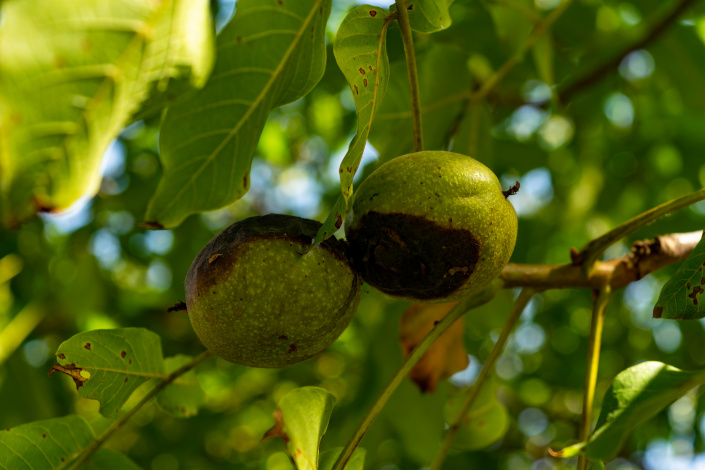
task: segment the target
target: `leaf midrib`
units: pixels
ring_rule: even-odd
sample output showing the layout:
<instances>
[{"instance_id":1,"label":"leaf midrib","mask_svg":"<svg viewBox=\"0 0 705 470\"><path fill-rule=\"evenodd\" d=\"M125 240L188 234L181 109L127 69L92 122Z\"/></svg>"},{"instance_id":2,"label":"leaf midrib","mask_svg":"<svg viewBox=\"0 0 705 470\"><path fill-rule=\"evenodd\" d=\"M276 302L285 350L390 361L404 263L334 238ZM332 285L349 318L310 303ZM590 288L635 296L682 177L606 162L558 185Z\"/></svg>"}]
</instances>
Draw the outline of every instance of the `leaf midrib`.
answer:
<instances>
[{"instance_id":1,"label":"leaf midrib","mask_svg":"<svg viewBox=\"0 0 705 470\"><path fill-rule=\"evenodd\" d=\"M208 156L205 161L192 175L171 200L170 202L165 205L156 218L156 220L160 220L163 215L168 212L171 208L192 185L199 176L211 163L215 158L237 133L264 99L271 88L277 80L288 61L291 55L298 45L303 36L303 32L307 29L323 0L317 0L306 19L301 25L292 43L285 53L280 62L272 73L267 83L247 110L227 136L221 142Z\"/></svg>"}]
</instances>

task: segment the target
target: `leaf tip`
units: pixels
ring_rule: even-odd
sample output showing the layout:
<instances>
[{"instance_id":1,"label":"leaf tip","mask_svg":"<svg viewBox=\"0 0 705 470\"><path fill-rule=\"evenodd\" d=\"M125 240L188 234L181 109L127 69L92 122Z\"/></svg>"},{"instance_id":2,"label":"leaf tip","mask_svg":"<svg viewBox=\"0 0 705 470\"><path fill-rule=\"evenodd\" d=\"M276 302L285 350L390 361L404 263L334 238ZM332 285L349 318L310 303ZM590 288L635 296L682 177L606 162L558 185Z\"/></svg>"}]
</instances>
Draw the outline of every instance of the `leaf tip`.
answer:
<instances>
[{"instance_id":1,"label":"leaf tip","mask_svg":"<svg viewBox=\"0 0 705 470\"><path fill-rule=\"evenodd\" d=\"M150 230L162 230L166 228L160 223L156 221L146 221L141 224L140 223L140 227L146 228Z\"/></svg>"},{"instance_id":2,"label":"leaf tip","mask_svg":"<svg viewBox=\"0 0 705 470\"><path fill-rule=\"evenodd\" d=\"M663 307L658 305L654 307L653 312L653 318L657 319L662 317Z\"/></svg>"}]
</instances>

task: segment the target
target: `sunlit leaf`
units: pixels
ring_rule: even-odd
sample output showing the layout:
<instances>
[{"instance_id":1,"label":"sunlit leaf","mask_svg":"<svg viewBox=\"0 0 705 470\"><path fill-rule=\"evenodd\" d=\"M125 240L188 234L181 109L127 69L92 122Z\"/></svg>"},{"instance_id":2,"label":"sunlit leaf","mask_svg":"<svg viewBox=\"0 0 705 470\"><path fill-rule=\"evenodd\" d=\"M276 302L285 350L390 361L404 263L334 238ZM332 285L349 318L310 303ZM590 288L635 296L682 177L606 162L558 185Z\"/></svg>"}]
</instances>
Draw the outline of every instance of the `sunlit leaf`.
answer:
<instances>
[{"instance_id":1,"label":"sunlit leaf","mask_svg":"<svg viewBox=\"0 0 705 470\"><path fill-rule=\"evenodd\" d=\"M343 449L342 447L337 447L339 448L330 449L321 453L320 458L320 462L318 470L331 470L337 459ZM366 453L365 449L357 447L348 462L345 466L345 470L363 470Z\"/></svg>"},{"instance_id":2,"label":"sunlit leaf","mask_svg":"<svg viewBox=\"0 0 705 470\"><path fill-rule=\"evenodd\" d=\"M164 361L162 355L160 337L154 333L144 328L122 328L109 330L95 330L77 334L61 344L56 353L58 364L52 367L52 371L58 371L70 376L74 381L80 396L100 401L100 413L107 417L114 417L133 392L141 385L149 379L164 377Z\"/></svg>"},{"instance_id":3,"label":"sunlit leaf","mask_svg":"<svg viewBox=\"0 0 705 470\"><path fill-rule=\"evenodd\" d=\"M344 197L340 195L323 224L319 229L310 250L334 234L341 227L346 215L346 202Z\"/></svg>"},{"instance_id":4,"label":"sunlit leaf","mask_svg":"<svg viewBox=\"0 0 705 470\"><path fill-rule=\"evenodd\" d=\"M653 312L654 318L660 318L685 320L705 318L705 296L701 295L705 292L705 237L703 237L695 248L671 278L663 287Z\"/></svg>"},{"instance_id":5,"label":"sunlit leaf","mask_svg":"<svg viewBox=\"0 0 705 470\"><path fill-rule=\"evenodd\" d=\"M240 0L237 5L235 16L218 36L216 65L204 88L169 107L163 120L160 136L160 152L164 173L156 192L148 206L145 224L151 228L174 227L190 214L222 208L240 198L248 189L251 160L269 111L303 97L318 83L325 69L325 28L331 6L331 0L278 1L274 0Z\"/></svg>"},{"instance_id":6,"label":"sunlit leaf","mask_svg":"<svg viewBox=\"0 0 705 470\"><path fill-rule=\"evenodd\" d=\"M409 373L410 379L415 382L422 392L434 392L438 382L466 368L469 362L468 355L463 343L464 324L462 317L452 325L426 352ZM414 304L401 316L400 341L404 357L408 355L446 314L454 307L456 303L445 303L441 304Z\"/></svg>"},{"instance_id":7,"label":"sunlit leaf","mask_svg":"<svg viewBox=\"0 0 705 470\"><path fill-rule=\"evenodd\" d=\"M417 57L417 64L422 112L422 117L425 148L429 150L440 150L445 146L451 130L470 93L471 87L471 77L466 65L467 55L458 47L447 45L437 45L427 52ZM392 63L390 73L390 85L375 117L375 123L370 134L370 141L380 153L380 161L384 162L396 157L413 151L413 138L409 87L405 60Z\"/></svg>"},{"instance_id":8,"label":"sunlit leaf","mask_svg":"<svg viewBox=\"0 0 705 470\"><path fill-rule=\"evenodd\" d=\"M164 410L177 417L190 417L196 415L200 406L205 402L205 395L203 390L197 380L195 370L191 370L180 377L157 395L157 402ZM165 373L170 373L182 366L192 361L192 357L184 355L178 355L164 359Z\"/></svg>"},{"instance_id":9,"label":"sunlit leaf","mask_svg":"<svg viewBox=\"0 0 705 470\"><path fill-rule=\"evenodd\" d=\"M455 0L406 0L406 8L409 13L409 24L413 30L422 33L432 33L445 29L451 25L452 21L448 8ZM390 11L396 11L396 5L392 5Z\"/></svg>"},{"instance_id":10,"label":"sunlit leaf","mask_svg":"<svg viewBox=\"0 0 705 470\"><path fill-rule=\"evenodd\" d=\"M318 470L319 448L321 439L326 431L335 400L334 396L322 388L308 386L294 389L282 398L274 414L275 425L264 437L281 437L285 442L288 453L294 461L298 470Z\"/></svg>"},{"instance_id":11,"label":"sunlit leaf","mask_svg":"<svg viewBox=\"0 0 705 470\"><path fill-rule=\"evenodd\" d=\"M487 447L501 439L506 433L509 427L509 416L507 410L497 399L493 381L488 379L484 384L473 404L463 420L454 443L455 447L465 450L475 450ZM461 409L465 393L460 393L448 402L446 409L446 419L450 422L455 422Z\"/></svg>"},{"instance_id":12,"label":"sunlit leaf","mask_svg":"<svg viewBox=\"0 0 705 470\"><path fill-rule=\"evenodd\" d=\"M660 362L644 362L619 373L608 390L602 404L602 409L595 429L588 441L571 446L553 454L560 457L572 457L583 451L589 459L609 460L615 457L621 448L624 441L638 426L651 418L693 388L705 382L705 371L684 371Z\"/></svg>"},{"instance_id":13,"label":"sunlit leaf","mask_svg":"<svg viewBox=\"0 0 705 470\"><path fill-rule=\"evenodd\" d=\"M554 69L553 65L554 57L553 44L550 32L546 32L539 36L532 50L534 61L541 80L549 86L554 86Z\"/></svg>"},{"instance_id":14,"label":"sunlit leaf","mask_svg":"<svg viewBox=\"0 0 705 470\"><path fill-rule=\"evenodd\" d=\"M169 103L186 93L202 87L205 83L213 66L214 57L215 37L210 12L209 0L172 0L170 7L171 11L157 26L154 36L156 39L149 44L150 54L154 58L145 64L144 75L150 86L149 98L142 105L137 115L132 120L142 119L158 113Z\"/></svg>"},{"instance_id":15,"label":"sunlit leaf","mask_svg":"<svg viewBox=\"0 0 705 470\"><path fill-rule=\"evenodd\" d=\"M110 142L124 126L136 108L147 96L152 78L168 79L175 71L170 50L163 47L169 40L171 14L178 10L171 1L147 2L136 0L114 0L108 6L100 0L16 0L3 3L3 26L0 33L0 172L3 191L3 216L5 224L14 225L39 211L56 211L66 209L82 197L91 196L97 191L101 180L99 170L102 155Z\"/></svg>"}]
</instances>

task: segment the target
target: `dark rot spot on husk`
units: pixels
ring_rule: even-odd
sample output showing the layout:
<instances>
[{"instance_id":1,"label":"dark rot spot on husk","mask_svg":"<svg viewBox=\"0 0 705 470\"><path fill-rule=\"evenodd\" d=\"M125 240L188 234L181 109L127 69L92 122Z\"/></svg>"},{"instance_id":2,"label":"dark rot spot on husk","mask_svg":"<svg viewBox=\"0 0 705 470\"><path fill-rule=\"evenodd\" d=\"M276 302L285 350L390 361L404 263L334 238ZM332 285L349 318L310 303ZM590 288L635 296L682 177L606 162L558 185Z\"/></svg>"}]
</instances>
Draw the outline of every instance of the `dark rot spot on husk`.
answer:
<instances>
[{"instance_id":1,"label":"dark rot spot on husk","mask_svg":"<svg viewBox=\"0 0 705 470\"><path fill-rule=\"evenodd\" d=\"M290 344L288 351L288 353L292 353L297 351L297 346L294 344Z\"/></svg>"},{"instance_id":2,"label":"dark rot spot on husk","mask_svg":"<svg viewBox=\"0 0 705 470\"><path fill-rule=\"evenodd\" d=\"M63 360L67 358L66 357L65 354L61 353L60 354L59 352L58 357Z\"/></svg>"},{"instance_id":3,"label":"dark rot spot on husk","mask_svg":"<svg viewBox=\"0 0 705 470\"><path fill-rule=\"evenodd\" d=\"M372 10L369 11L370 16L375 17L377 13L376 11Z\"/></svg>"},{"instance_id":4,"label":"dark rot spot on husk","mask_svg":"<svg viewBox=\"0 0 705 470\"><path fill-rule=\"evenodd\" d=\"M88 350L91 350L91 344L87 342L87 343L84 344L84 348Z\"/></svg>"},{"instance_id":5,"label":"dark rot spot on husk","mask_svg":"<svg viewBox=\"0 0 705 470\"><path fill-rule=\"evenodd\" d=\"M278 339L282 340L286 340L289 338L285 335L283 334L279 336Z\"/></svg>"},{"instance_id":6,"label":"dark rot spot on husk","mask_svg":"<svg viewBox=\"0 0 705 470\"><path fill-rule=\"evenodd\" d=\"M120 354L121 358L125 358L126 356L126 351L122 350Z\"/></svg>"},{"instance_id":7,"label":"dark rot spot on husk","mask_svg":"<svg viewBox=\"0 0 705 470\"><path fill-rule=\"evenodd\" d=\"M423 217L397 213L385 214L370 212L362 217L357 227L352 227L347 235L351 264L369 284L388 294L425 300L445 298L459 289L471 275L478 261L479 245L474 236L466 230L443 227Z\"/></svg>"}]
</instances>

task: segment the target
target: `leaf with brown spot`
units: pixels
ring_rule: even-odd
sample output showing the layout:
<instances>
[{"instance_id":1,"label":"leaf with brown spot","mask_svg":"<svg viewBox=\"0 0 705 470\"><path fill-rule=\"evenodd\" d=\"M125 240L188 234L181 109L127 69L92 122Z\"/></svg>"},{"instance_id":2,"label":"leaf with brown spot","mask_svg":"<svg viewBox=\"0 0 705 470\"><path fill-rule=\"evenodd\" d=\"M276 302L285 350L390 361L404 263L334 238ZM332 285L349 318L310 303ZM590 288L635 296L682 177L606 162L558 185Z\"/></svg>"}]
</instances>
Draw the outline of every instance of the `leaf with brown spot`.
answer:
<instances>
[{"instance_id":1,"label":"leaf with brown spot","mask_svg":"<svg viewBox=\"0 0 705 470\"><path fill-rule=\"evenodd\" d=\"M59 371L71 377L77 385L79 395L100 401L100 413L109 418L116 416L121 407L138 387L148 380L165 377L160 337L154 333L143 328L123 328L108 330L95 330L77 334L62 343L56 353L58 364L53 367L51 371ZM90 343L90 351L86 351L86 343Z\"/></svg>"},{"instance_id":2,"label":"leaf with brown spot","mask_svg":"<svg viewBox=\"0 0 705 470\"><path fill-rule=\"evenodd\" d=\"M702 286L705 281L705 237L703 237L692 252L662 289L654 310L654 318L661 318L683 320L699 319L705 317L705 291Z\"/></svg>"},{"instance_id":3,"label":"leaf with brown spot","mask_svg":"<svg viewBox=\"0 0 705 470\"><path fill-rule=\"evenodd\" d=\"M423 392L434 392L438 382L466 368L469 362L468 354L463 343L464 324L462 317L452 325L427 351L421 359L410 371L409 376ZM432 304L414 304L401 316L400 341L404 357L408 356L410 352L453 307L456 303Z\"/></svg>"},{"instance_id":4,"label":"leaf with brown spot","mask_svg":"<svg viewBox=\"0 0 705 470\"><path fill-rule=\"evenodd\" d=\"M294 462L298 470L319 470L319 446L322 438L326 431L335 400L332 394L321 388L308 386L295 389L284 396L280 401L274 413L275 424L263 437L280 437L285 440L287 452Z\"/></svg>"}]
</instances>

